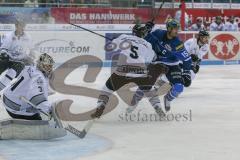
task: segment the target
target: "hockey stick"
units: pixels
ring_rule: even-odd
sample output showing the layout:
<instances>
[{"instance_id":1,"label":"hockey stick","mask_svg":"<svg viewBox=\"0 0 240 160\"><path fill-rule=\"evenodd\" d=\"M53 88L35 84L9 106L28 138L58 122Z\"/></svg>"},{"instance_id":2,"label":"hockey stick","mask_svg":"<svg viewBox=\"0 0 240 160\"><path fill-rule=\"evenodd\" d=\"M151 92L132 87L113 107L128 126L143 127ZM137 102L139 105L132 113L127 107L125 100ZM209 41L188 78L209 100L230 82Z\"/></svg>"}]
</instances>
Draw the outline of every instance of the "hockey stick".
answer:
<instances>
[{"instance_id":1,"label":"hockey stick","mask_svg":"<svg viewBox=\"0 0 240 160\"><path fill-rule=\"evenodd\" d=\"M79 25L74 24L69 22L68 24L69 24L76 27L84 30L99 36L108 40L112 41L113 39L107 37L103 35L88 29ZM151 21L152 22L156 21L155 20L159 15L159 13L163 6L165 2L165 0L163 0L159 8L158 9L157 13L156 15L154 11L154 16Z\"/></svg>"},{"instance_id":2,"label":"hockey stick","mask_svg":"<svg viewBox=\"0 0 240 160\"><path fill-rule=\"evenodd\" d=\"M67 23L69 24L76 27L84 30L99 36L108 40L112 41L113 39L107 37L101 34L97 33L93 31L83 27L72 23Z\"/></svg>"},{"instance_id":3,"label":"hockey stick","mask_svg":"<svg viewBox=\"0 0 240 160\"><path fill-rule=\"evenodd\" d=\"M162 0L162 2L160 6L157 11L157 13L156 15L154 11L154 16L151 21L152 22L156 21L155 20L159 15L160 11L162 8L165 2L165 0Z\"/></svg>"},{"instance_id":4,"label":"hockey stick","mask_svg":"<svg viewBox=\"0 0 240 160\"><path fill-rule=\"evenodd\" d=\"M41 113L45 115L50 119L51 115L45 112L40 109L37 108L36 105L35 105L28 100L25 98L27 97L21 96L20 95L19 99L27 103L33 107L35 109L36 109L41 112Z\"/></svg>"},{"instance_id":5,"label":"hockey stick","mask_svg":"<svg viewBox=\"0 0 240 160\"><path fill-rule=\"evenodd\" d=\"M55 109L53 109L53 113L52 116L53 118L54 120L60 128L63 128L73 134L80 138L82 138L82 137L78 130L72 126L68 124L68 126L64 128L61 121L60 121L56 115ZM26 97L22 96L20 97L19 98L19 99L27 103L33 107L38 110L45 115L49 117L50 120L51 115L50 115L47 113L37 108L36 105L35 105L28 100L27 101Z\"/></svg>"}]
</instances>

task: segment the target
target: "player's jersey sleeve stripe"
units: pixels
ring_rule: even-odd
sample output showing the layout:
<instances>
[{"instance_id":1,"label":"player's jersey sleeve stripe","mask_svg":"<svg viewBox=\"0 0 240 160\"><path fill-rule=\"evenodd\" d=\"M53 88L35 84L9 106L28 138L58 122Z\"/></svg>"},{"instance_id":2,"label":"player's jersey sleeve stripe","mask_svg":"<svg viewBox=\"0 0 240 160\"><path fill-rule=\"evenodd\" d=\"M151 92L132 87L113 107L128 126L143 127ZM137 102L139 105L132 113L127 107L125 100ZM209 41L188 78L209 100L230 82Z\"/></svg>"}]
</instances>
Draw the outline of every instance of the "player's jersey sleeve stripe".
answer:
<instances>
[{"instance_id":1,"label":"player's jersey sleeve stripe","mask_svg":"<svg viewBox=\"0 0 240 160\"><path fill-rule=\"evenodd\" d=\"M16 111L20 111L20 108L21 106L15 103L9 99L4 95L3 96L3 101L6 106Z\"/></svg>"},{"instance_id":2,"label":"player's jersey sleeve stripe","mask_svg":"<svg viewBox=\"0 0 240 160\"><path fill-rule=\"evenodd\" d=\"M46 96L45 98L44 94L40 94L38 95L37 95L31 98L30 102L36 105L36 106L45 101L47 101Z\"/></svg>"},{"instance_id":3,"label":"player's jersey sleeve stripe","mask_svg":"<svg viewBox=\"0 0 240 160\"><path fill-rule=\"evenodd\" d=\"M191 57L188 58L183 61L187 61L191 59Z\"/></svg>"},{"instance_id":4,"label":"player's jersey sleeve stripe","mask_svg":"<svg viewBox=\"0 0 240 160\"><path fill-rule=\"evenodd\" d=\"M0 91L5 88L5 85L0 82Z\"/></svg>"},{"instance_id":5,"label":"player's jersey sleeve stripe","mask_svg":"<svg viewBox=\"0 0 240 160\"><path fill-rule=\"evenodd\" d=\"M9 79L9 80L13 80L13 78L6 74L5 77Z\"/></svg>"},{"instance_id":6,"label":"player's jersey sleeve stripe","mask_svg":"<svg viewBox=\"0 0 240 160\"><path fill-rule=\"evenodd\" d=\"M5 77L6 77L10 80L13 80L13 78L6 74Z\"/></svg>"}]
</instances>

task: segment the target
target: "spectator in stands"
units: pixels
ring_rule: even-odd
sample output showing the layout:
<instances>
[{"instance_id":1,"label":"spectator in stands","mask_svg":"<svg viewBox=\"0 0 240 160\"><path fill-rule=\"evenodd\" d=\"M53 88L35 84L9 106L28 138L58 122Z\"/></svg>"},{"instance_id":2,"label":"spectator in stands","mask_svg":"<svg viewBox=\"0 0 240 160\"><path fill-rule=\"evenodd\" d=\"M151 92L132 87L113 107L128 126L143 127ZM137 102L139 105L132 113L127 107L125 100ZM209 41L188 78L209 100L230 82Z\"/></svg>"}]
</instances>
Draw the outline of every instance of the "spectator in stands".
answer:
<instances>
[{"instance_id":1,"label":"spectator in stands","mask_svg":"<svg viewBox=\"0 0 240 160\"><path fill-rule=\"evenodd\" d=\"M48 6L47 5L47 3L46 5L47 1L48 0L39 0L39 4L40 2L39 7L43 8Z\"/></svg>"},{"instance_id":2,"label":"spectator in stands","mask_svg":"<svg viewBox=\"0 0 240 160\"><path fill-rule=\"evenodd\" d=\"M38 4L38 0L26 0L24 4L24 7L31 7L32 8L40 6Z\"/></svg>"},{"instance_id":3,"label":"spectator in stands","mask_svg":"<svg viewBox=\"0 0 240 160\"><path fill-rule=\"evenodd\" d=\"M177 20L181 25L181 17L182 13L181 9L182 5L180 3L179 8L180 9L176 11L175 16L175 20ZM185 16L184 14L185 18L184 16L185 20L185 26L184 30L188 30L190 20L189 16L185 11Z\"/></svg>"},{"instance_id":4,"label":"spectator in stands","mask_svg":"<svg viewBox=\"0 0 240 160\"><path fill-rule=\"evenodd\" d=\"M44 12L42 15L42 23L45 24L54 24L55 23L55 19L48 13L50 12Z\"/></svg>"},{"instance_id":5,"label":"spectator in stands","mask_svg":"<svg viewBox=\"0 0 240 160\"><path fill-rule=\"evenodd\" d=\"M205 26L204 25L201 17L199 17L196 19L196 23L195 23L191 26L189 30L192 31L199 31L205 29Z\"/></svg>"},{"instance_id":6,"label":"spectator in stands","mask_svg":"<svg viewBox=\"0 0 240 160\"><path fill-rule=\"evenodd\" d=\"M210 30L210 23L207 21L203 19L203 24L206 30Z\"/></svg>"},{"instance_id":7,"label":"spectator in stands","mask_svg":"<svg viewBox=\"0 0 240 160\"><path fill-rule=\"evenodd\" d=\"M210 31L224 31L224 24L221 16L217 16L215 19L215 21L211 23L210 27Z\"/></svg>"},{"instance_id":8,"label":"spectator in stands","mask_svg":"<svg viewBox=\"0 0 240 160\"><path fill-rule=\"evenodd\" d=\"M238 24L234 21L235 19L234 15L233 17L232 15L226 23L225 22L224 29L226 31L238 31Z\"/></svg>"}]
</instances>

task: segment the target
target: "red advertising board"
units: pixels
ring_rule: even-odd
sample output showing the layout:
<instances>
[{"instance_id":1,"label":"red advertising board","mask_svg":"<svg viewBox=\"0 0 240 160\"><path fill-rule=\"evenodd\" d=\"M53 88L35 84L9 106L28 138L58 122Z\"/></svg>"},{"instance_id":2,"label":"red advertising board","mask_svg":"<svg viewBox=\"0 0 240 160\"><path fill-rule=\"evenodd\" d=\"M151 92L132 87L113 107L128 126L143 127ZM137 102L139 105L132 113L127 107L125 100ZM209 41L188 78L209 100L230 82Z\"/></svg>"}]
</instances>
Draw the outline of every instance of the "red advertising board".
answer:
<instances>
[{"instance_id":1,"label":"red advertising board","mask_svg":"<svg viewBox=\"0 0 240 160\"><path fill-rule=\"evenodd\" d=\"M236 10L232 9L225 9L227 10L219 9L187 9L186 11L188 15L189 15L193 22L195 21L197 17L202 17L206 22L207 23L211 23L211 21L212 21L214 17L218 16L222 16L226 22L230 16L235 16L235 20L239 23L240 23L240 10L234 9Z\"/></svg>"},{"instance_id":2,"label":"red advertising board","mask_svg":"<svg viewBox=\"0 0 240 160\"><path fill-rule=\"evenodd\" d=\"M120 9L100 8L52 8L51 11L52 16L56 19L56 23L70 23L68 22L80 24L86 23L91 24L130 24L134 23L135 20L139 19L143 21L144 22L148 21L153 18L154 13L153 9ZM175 12L175 9L167 9L169 10L165 10L161 11L161 15L156 19L156 23L162 24L164 23L166 18L172 16L174 16Z\"/></svg>"},{"instance_id":3,"label":"red advertising board","mask_svg":"<svg viewBox=\"0 0 240 160\"><path fill-rule=\"evenodd\" d=\"M210 48L210 52L212 55L212 59L229 60L235 60L239 58L239 41L238 34L236 34L225 32L227 33L218 34L220 33L211 34Z\"/></svg>"},{"instance_id":4,"label":"red advertising board","mask_svg":"<svg viewBox=\"0 0 240 160\"><path fill-rule=\"evenodd\" d=\"M139 19L145 22L152 19L155 10L147 8L140 8L124 9L102 8L52 8L51 11L52 16L54 17L57 23L67 23L72 22L70 23L84 24L82 23L89 24L132 24L135 20ZM240 22L240 10L228 9L224 10L218 9L186 9L186 11L189 16L191 21L194 22L197 17L202 17L209 24L215 16L223 16L227 20L229 16L235 15L236 21ZM170 17L174 17L177 9L169 9L163 8L160 12L158 17L155 22L158 24L162 24L165 23L166 19Z\"/></svg>"}]
</instances>

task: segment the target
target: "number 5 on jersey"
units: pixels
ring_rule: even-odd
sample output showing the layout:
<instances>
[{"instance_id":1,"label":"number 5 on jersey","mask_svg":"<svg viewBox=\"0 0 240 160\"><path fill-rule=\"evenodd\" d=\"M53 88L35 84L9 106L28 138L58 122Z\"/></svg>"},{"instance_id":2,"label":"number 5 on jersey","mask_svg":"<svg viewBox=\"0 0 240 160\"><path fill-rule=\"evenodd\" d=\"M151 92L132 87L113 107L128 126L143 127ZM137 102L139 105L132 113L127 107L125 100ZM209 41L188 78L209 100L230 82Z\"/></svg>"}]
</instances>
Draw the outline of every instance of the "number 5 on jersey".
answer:
<instances>
[{"instance_id":1,"label":"number 5 on jersey","mask_svg":"<svg viewBox=\"0 0 240 160\"><path fill-rule=\"evenodd\" d=\"M137 52L138 48L138 47L132 45L131 48L131 52L133 53L130 53L130 57L134 59L137 59L139 57Z\"/></svg>"}]
</instances>

